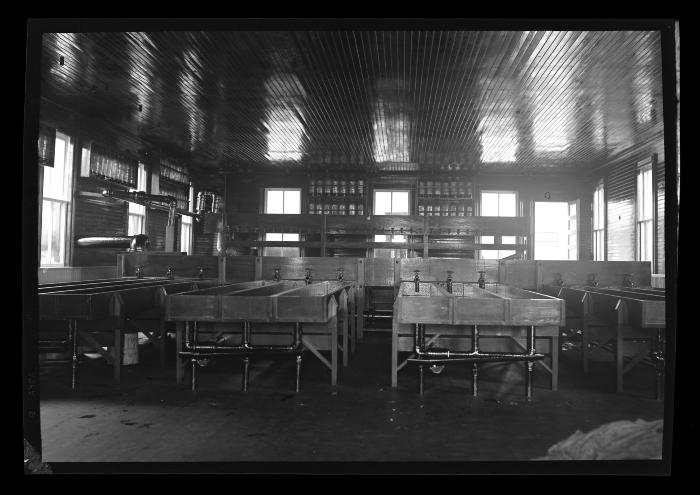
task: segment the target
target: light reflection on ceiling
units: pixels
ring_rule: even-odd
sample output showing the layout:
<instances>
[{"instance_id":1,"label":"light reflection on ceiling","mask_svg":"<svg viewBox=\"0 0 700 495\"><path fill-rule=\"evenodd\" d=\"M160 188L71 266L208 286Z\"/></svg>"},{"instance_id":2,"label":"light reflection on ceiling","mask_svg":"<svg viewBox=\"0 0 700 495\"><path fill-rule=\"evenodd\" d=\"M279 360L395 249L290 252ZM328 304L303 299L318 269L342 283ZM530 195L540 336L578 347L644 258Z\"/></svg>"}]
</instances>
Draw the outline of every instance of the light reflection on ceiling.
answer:
<instances>
[{"instance_id":1,"label":"light reflection on ceiling","mask_svg":"<svg viewBox=\"0 0 700 495\"><path fill-rule=\"evenodd\" d=\"M304 154L304 140L305 134L303 101L306 93L299 79L295 74L287 73L282 73L269 78L265 83L267 110L264 126L267 131L267 159L273 162L296 161L301 160Z\"/></svg>"},{"instance_id":2,"label":"light reflection on ceiling","mask_svg":"<svg viewBox=\"0 0 700 495\"><path fill-rule=\"evenodd\" d=\"M404 168L442 169L455 162L467 168L500 164L511 169L592 167L638 142L647 130L662 129L660 32L604 31L422 31L262 31L54 33L44 34L41 75L42 118L59 124L68 112L85 133L117 137L121 147L135 149L163 147L213 171L237 166L302 163L311 167L368 169L383 164L404 164Z\"/></svg>"}]
</instances>

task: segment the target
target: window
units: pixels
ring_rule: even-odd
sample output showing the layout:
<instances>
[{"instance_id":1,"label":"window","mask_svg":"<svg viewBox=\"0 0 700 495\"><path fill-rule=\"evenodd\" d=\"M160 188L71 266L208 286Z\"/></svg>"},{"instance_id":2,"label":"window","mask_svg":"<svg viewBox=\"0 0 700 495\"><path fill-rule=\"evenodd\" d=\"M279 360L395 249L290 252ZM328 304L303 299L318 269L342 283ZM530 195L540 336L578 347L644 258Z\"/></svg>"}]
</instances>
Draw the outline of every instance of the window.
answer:
<instances>
[{"instance_id":1,"label":"window","mask_svg":"<svg viewBox=\"0 0 700 495\"><path fill-rule=\"evenodd\" d=\"M374 215L409 215L410 205L410 192L407 190L375 190L374 197ZM407 257L408 249L374 249L374 257L394 257L403 258ZM406 235L375 235L375 242L407 242Z\"/></svg>"},{"instance_id":2,"label":"window","mask_svg":"<svg viewBox=\"0 0 700 495\"><path fill-rule=\"evenodd\" d=\"M265 188L265 214L300 214L301 210L301 189L291 189ZM264 256L277 256L296 257L300 256L300 248L296 247L264 247ZM265 241L299 241L299 234L291 233L267 233L265 237Z\"/></svg>"},{"instance_id":3,"label":"window","mask_svg":"<svg viewBox=\"0 0 700 495\"><path fill-rule=\"evenodd\" d=\"M181 224L180 247L180 251L188 254L192 254L192 226L193 218L185 215L181 215ZM194 211L193 194L193 187L189 187L189 194L188 211L192 212Z\"/></svg>"},{"instance_id":4,"label":"window","mask_svg":"<svg viewBox=\"0 0 700 495\"><path fill-rule=\"evenodd\" d=\"M535 202L535 221L534 256L535 260L559 260L576 259L576 203L560 202Z\"/></svg>"},{"instance_id":5,"label":"window","mask_svg":"<svg viewBox=\"0 0 700 495\"><path fill-rule=\"evenodd\" d=\"M637 260L653 262L654 229L653 220L654 196L652 185L652 171L650 161L646 161L644 165L639 168L637 176Z\"/></svg>"},{"instance_id":6,"label":"window","mask_svg":"<svg viewBox=\"0 0 700 495\"><path fill-rule=\"evenodd\" d=\"M146 206L130 202L128 204L128 231L127 235L131 236L137 234L145 234L145 222ZM144 164L139 162L137 178L137 189L130 189L130 191L146 191L147 175Z\"/></svg>"},{"instance_id":7,"label":"window","mask_svg":"<svg viewBox=\"0 0 700 495\"><path fill-rule=\"evenodd\" d=\"M573 201L568 203L568 219L567 240L568 260L578 260L578 233L577 235L578 227L578 201Z\"/></svg>"},{"instance_id":8,"label":"window","mask_svg":"<svg viewBox=\"0 0 700 495\"><path fill-rule=\"evenodd\" d=\"M605 261L605 214L604 184L601 182L596 187L593 198L593 252L594 260L599 261Z\"/></svg>"},{"instance_id":9,"label":"window","mask_svg":"<svg viewBox=\"0 0 700 495\"><path fill-rule=\"evenodd\" d=\"M508 191L482 191L481 196L481 216L517 216L517 193ZM500 259L515 254L516 250L487 250L481 249L479 255L481 259ZM516 244L517 241L516 236L502 236L501 243L506 244ZM495 241L495 236L480 236L480 244L493 244Z\"/></svg>"},{"instance_id":10,"label":"window","mask_svg":"<svg viewBox=\"0 0 700 495\"><path fill-rule=\"evenodd\" d=\"M54 161L54 168L44 166L43 175L42 199L41 240L41 250L40 263L41 267L54 266L66 266L65 256L66 250L67 228L72 192L72 176L73 148L70 137L57 132L55 140Z\"/></svg>"}]
</instances>

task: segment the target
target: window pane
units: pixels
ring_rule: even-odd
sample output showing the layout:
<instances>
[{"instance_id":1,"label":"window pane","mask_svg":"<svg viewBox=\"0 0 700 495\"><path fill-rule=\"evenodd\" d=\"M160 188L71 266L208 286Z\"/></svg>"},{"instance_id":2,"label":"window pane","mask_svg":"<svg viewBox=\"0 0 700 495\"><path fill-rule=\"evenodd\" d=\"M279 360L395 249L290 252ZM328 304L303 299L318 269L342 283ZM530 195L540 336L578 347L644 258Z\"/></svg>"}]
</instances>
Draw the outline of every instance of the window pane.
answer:
<instances>
[{"instance_id":1,"label":"window pane","mask_svg":"<svg viewBox=\"0 0 700 495\"><path fill-rule=\"evenodd\" d=\"M282 241L282 233L267 233L265 239L267 241Z\"/></svg>"},{"instance_id":2,"label":"window pane","mask_svg":"<svg viewBox=\"0 0 700 495\"><path fill-rule=\"evenodd\" d=\"M287 234L282 234L282 239L280 240L287 241L299 241L299 234L295 233L285 233Z\"/></svg>"},{"instance_id":3,"label":"window pane","mask_svg":"<svg viewBox=\"0 0 700 495\"><path fill-rule=\"evenodd\" d=\"M501 243L504 244L516 244L516 236L502 236Z\"/></svg>"},{"instance_id":4,"label":"window pane","mask_svg":"<svg viewBox=\"0 0 700 495\"><path fill-rule=\"evenodd\" d=\"M284 191L284 200L283 213L288 214L300 214L301 208L300 191L293 190Z\"/></svg>"},{"instance_id":5,"label":"window pane","mask_svg":"<svg viewBox=\"0 0 700 495\"><path fill-rule=\"evenodd\" d=\"M392 214L397 215L409 215L409 192L398 191L400 192L392 192L392 204L391 208Z\"/></svg>"},{"instance_id":6,"label":"window pane","mask_svg":"<svg viewBox=\"0 0 700 495\"><path fill-rule=\"evenodd\" d=\"M484 192L482 195L481 216L499 216L499 206L498 193L490 193Z\"/></svg>"},{"instance_id":7,"label":"window pane","mask_svg":"<svg viewBox=\"0 0 700 495\"><path fill-rule=\"evenodd\" d=\"M376 191L375 194L375 202L374 213L377 215L390 215L392 211L392 193L387 191Z\"/></svg>"},{"instance_id":8,"label":"window pane","mask_svg":"<svg viewBox=\"0 0 700 495\"><path fill-rule=\"evenodd\" d=\"M266 211L267 214L282 214L284 211L284 191L278 190L267 190Z\"/></svg>"},{"instance_id":9,"label":"window pane","mask_svg":"<svg viewBox=\"0 0 700 495\"><path fill-rule=\"evenodd\" d=\"M575 216L576 214L576 203L570 203L569 206L569 215L571 216Z\"/></svg>"},{"instance_id":10,"label":"window pane","mask_svg":"<svg viewBox=\"0 0 700 495\"><path fill-rule=\"evenodd\" d=\"M482 244L494 244L495 240L495 237L493 236L481 236L481 238L480 239Z\"/></svg>"},{"instance_id":11,"label":"window pane","mask_svg":"<svg viewBox=\"0 0 700 495\"><path fill-rule=\"evenodd\" d=\"M516 216L516 195L512 193L499 193L499 211L498 216Z\"/></svg>"}]
</instances>

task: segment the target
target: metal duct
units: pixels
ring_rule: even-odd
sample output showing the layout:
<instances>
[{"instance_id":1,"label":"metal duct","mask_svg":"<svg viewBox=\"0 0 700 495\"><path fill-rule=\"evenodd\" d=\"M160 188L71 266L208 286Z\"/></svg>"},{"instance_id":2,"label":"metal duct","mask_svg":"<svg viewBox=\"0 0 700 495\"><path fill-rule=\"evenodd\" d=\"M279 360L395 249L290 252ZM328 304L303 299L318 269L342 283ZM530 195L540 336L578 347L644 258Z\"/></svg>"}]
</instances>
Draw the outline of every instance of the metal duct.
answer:
<instances>
[{"instance_id":1,"label":"metal duct","mask_svg":"<svg viewBox=\"0 0 700 495\"><path fill-rule=\"evenodd\" d=\"M116 248L130 249L132 251L143 251L149 247L149 240L147 235L141 234L137 234L133 236L115 237L87 237L78 239L76 243L78 247Z\"/></svg>"}]
</instances>

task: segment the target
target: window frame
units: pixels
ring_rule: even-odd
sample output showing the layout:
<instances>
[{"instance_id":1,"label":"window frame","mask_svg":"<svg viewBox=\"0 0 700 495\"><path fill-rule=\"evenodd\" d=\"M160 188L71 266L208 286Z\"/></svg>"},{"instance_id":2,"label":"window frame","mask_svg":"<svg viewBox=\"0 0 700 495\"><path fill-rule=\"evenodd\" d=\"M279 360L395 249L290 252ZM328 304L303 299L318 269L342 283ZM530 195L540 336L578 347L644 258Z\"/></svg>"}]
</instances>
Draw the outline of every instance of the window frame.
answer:
<instances>
[{"instance_id":1,"label":"window frame","mask_svg":"<svg viewBox=\"0 0 700 495\"><path fill-rule=\"evenodd\" d=\"M44 189L46 178L46 170L42 170L40 176L40 192L41 206L39 222L40 227L39 234L39 268L53 268L70 266L71 262L72 223L71 219L73 214L76 171L75 170L75 155L76 143L74 138L68 134L56 129L54 147L60 139L66 143L63 155L64 165L64 176L68 171L67 186L64 182L64 197L58 198L45 196ZM41 263L41 243L44 231L43 214L47 210L45 202L58 204L62 208L59 231L59 242L61 259L60 263ZM51 169L52 174L56 169L55 161L58 157L54 150L54 162L53 167L43 167Z\"/></svg>"},{"instance_id":2,"label":"window frame","mask_svg":"<svg viewBox=\"0 0 700 495\"><path fill-rule=\"evenodd\" d=\"M482 210L483 208L483 194L513 194L515 197L515 210L514 217L518 217L520 212L519 193L517 190L501 190L483 189L479 191L478 208L479 216L483 216ZM493 258L483 258L483 251L496 252L496 261L516 253L519 251L492 249L482 249L477 249L476 259L495 259ZM496 236L479 236L478 239L479 244L489 244L482 241L483 237L493 237L493 245L496 241ZM501 242L503 243L503 237L515 237L515 243L518 244L518 236L501 236ZM500 209L500 197L499 199L499 211ZM498 214L498 217L506 216Z\"/></svg>"},{"instance_id":3,"label":"window frame","mask_svg":"<svg viewBox=\"0 0 700 495\"><path fill-rule=\"evenodd\" d=\"M593 261L607 261L607 244L606 240L607 234L607 203L605 195L606 193L605 181L601 179L594 188L591 212L592 244ZM599 220L598 226L596 223L596 213ZM598 204L600 204L601 211L598 211ZM598 247L600 243L600 253Z\"/></svg>"},{"instance_id":4,"label":"window frame","mask_svg":"<svg viewBox=\"0 0 700 495\"><path fill-rule=\"evenodd\" d=\"M303 205L302 194L302 187L265 187L263 193L263 210L264 214L278 215L280 213L268 213L268 191L281 191L285 192L290 191L294 191L299 193L299 213L284 213L284 193L282 205L283 214L301 214ZM296 242L301 240L301 236L297 233L266 232L264 240L268 241L268 235L281 235L282 242L288 240L291 242ZM300 257L302 252L300 247L292 247L288 248L284 247L282 248L271 248L274 249L280 249L282 254L279 256L294 256L291 254L287 254L285 250L296 250L296 257ZM268 254L270 247L263 247L263 256L278 256L276 255ZM296 236L296 239L285 239L285 236Z\"/></svg>"},{"instance_id":5,"label":"window frame","mask_svg":"<svg viewBox=\"0 0 700 495\"><path fill-rule=\"evenodd\" d=\"M635 259L638 261L647 261L651 263L652 273L655 268L656 252L656 239L655 218L656 190L654 186L654 173L653 160L649 158L637 163L637 168L635 178ZM648 255L650 259L644 259L642 245L644 237L650 245ZM644 217L644 203L648 197L650 217ZM649 191L644 191L644 174L648 174L649 180ZM641 180L641 192L640 189L640 178Z\"/></svg>"},{"instance_id":6,"label":"window frame","mask_svg":"<svg viewBox=\"0 0 700 495\"><path fill-rule=\"evenodd\" d=\"M191 255L194 248L193 237L193 221L192 217L185 215L180 215L180 252L186 252L187 255ZM194 212L194 189L192 185L189 186L188 209L189 212ZM186 241L187 246L183 246L185 240L183 232L186 225L188 228L188 235Z\"/></svg>"},{"instance_id":7,"label":"window frame","mask_svg":"<svg viewBox=\"0 0 700 495\"><path fill-rule=\"evenodd\" d=\"M146 228L147 224L146 220L147 210L146 206L130 202L127 202L127 235L146 234ZM140 162L139 161L137 169L137 184L136 188L130 188L128 192L139 191L147 192L148 182L148 172L144 163ZM140 232L133 232L130 230L132 218L136 218L140 220L141 227ZM143 179L143 184L140 184L142 177Z\"/></svg>"},{"instance_id":8,"label":"window frame","mask_svg":"<svg viewBox=\"0 0 700 495\"><path fill-rule=\"evenodd\" d=\"M408 197L407 206L407 215L411 215L412 205L412 200L411 189L407 188L381 188L379 189L373 189L372 201L373 200L372 206L373 215L385 216L388 214L376 212L377 199L377 193L391 193L392 212L388 215L394 215L393 210L393 193L407 193ZM373 248L373 257L380 257L401 258L408 258L408 249L402 248ZM374 242L407 242L408 239L406 234L374 234ZM377 238L384 238L383 240Z\"/></svg>"}]
</instances>

